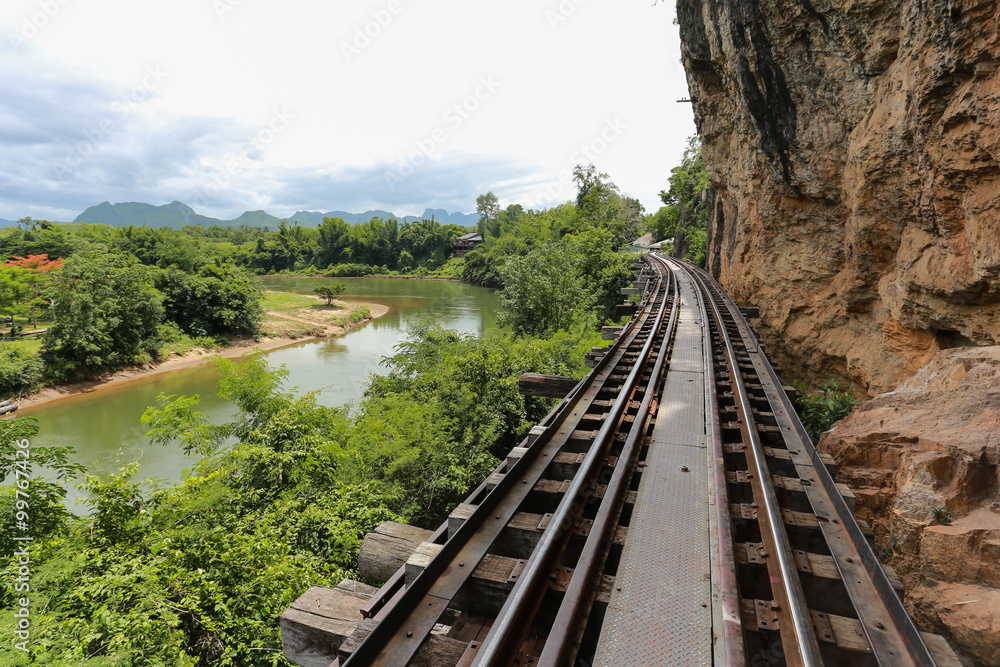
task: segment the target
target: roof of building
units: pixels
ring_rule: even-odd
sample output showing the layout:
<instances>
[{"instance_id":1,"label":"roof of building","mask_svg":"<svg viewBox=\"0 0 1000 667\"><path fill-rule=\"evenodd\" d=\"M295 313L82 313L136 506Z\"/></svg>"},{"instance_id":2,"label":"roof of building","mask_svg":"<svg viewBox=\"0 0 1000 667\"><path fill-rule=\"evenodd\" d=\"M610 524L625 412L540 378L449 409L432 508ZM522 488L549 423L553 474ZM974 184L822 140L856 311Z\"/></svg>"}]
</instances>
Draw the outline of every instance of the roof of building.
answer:
<instances>
[{"instance_id":1,"label":"roof of building","mask_svg":"<svg viewBox=\"0 0 1000 667\"><path fill-rule=\"evenodd\" d=\"M456 241L483 241L482 236L478 233L474 232L467 234L463 235L456 238Z\"/></svg>"}]
</instances>

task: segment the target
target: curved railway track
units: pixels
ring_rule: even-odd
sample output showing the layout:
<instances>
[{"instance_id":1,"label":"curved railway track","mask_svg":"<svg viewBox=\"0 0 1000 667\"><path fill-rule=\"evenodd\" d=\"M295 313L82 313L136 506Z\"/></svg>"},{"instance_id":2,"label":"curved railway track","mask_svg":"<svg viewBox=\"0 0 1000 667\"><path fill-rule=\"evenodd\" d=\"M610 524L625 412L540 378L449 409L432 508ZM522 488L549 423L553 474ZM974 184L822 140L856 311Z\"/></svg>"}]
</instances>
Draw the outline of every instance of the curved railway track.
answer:
<instances>
[{"instance_id":1,"label":"curved railway track","mask_svg":"<svg viewBox=\"0 0 1000 667\"><path fill-rule=\"evenodd\" d=\"M812 446L777 375L738 308L706 274L678 261L648 255L636 281L644 297L633 319L588 374L361 610L366 619L340 649L340 667L367 665L737 665L922 665L949 664L951 657L942 639L919 634L900 602L893 579L874 556L863 529L853 518L850 492L834 483L825 460Z\"/></svg>"}]
</instances>

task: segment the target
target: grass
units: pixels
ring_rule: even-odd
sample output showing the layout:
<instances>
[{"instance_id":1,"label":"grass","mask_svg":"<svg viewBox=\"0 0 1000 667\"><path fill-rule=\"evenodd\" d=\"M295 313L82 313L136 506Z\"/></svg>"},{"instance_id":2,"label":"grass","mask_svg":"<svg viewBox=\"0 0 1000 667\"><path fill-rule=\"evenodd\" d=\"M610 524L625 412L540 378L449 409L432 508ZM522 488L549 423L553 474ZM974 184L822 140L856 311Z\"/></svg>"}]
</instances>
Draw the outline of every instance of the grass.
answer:
<instances>
[{"instance_id":1,"label":"grass","mask_svg":"<svg viewBox=\"0 0 1000 667\"><path fill-rule=\"evenodd\" d=\"M18 342L28 350L29 350L35 353L40 353L42 346L42 337L32 337L30 338L23 338Z\"/></svg>"},{"instance_id":2,"label":"grass","mask_svg":"<svg viewBox=\"0 0 1000 667\"><path fill-rule=\"evenodd\" d=\"M314 297L287 292L271 291L266 291L262 302L262 306L265 311L276 311L291 310L318 305L317 301Z\"/></svg>"},{"instance_id":3,"label":"grass","mask_svg":"<svg viewBox=\"0 0 1000 667\"><path fill-rule=\"evenodd\" d=\"M191 336L185 333L175 324L171 322L161 324L159 328L159 337L163 343L158 351L161 359L166 358L175 353L182 353L192 349L201 348L209 349L213 348L224 347L228 344L228 338L224 336Z\"/></svg>"},{"instance_id":4,"label":"grass","mask_svg":"<svg viewBox=\"0 0 1000 667\"><path fill-rule=\"evenodd\" d=\"M173 341L163 346L159 350L159 354L161 359L169 356L174 353L181 353L198 348L210 349L224 347L228 345L228 338L221 336L216 337L208 336L192 337L184 333L179 340Z\"/></svg>"},{"instance_id":5,"label":"grass","mask_svg":"<svg viewBox=\"0 0 1000 667\"><path fill-rule=\"evenodd\" d=\"M332 322L338 326L346 326L349 324L355 324L371 316L370 308L367 305L359 304L354 306L350 314L346 316L338 317L333 319Z\"/></svg>"}]
</instances>

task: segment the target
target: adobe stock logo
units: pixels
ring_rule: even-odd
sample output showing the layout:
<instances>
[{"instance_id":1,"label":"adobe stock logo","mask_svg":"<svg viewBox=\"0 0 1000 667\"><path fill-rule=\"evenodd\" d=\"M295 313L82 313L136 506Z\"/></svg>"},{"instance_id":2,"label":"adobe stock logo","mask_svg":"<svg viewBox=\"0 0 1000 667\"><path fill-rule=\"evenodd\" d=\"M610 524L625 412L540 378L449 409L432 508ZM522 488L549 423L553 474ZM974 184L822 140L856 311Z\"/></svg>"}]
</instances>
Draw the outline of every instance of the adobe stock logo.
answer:
<instances>
[{"instance_id":1,"label":"adobe stock logo","mask_svg":"<svg viewBox=\"0 0 1000 667\"><path fill-rule=\"evenodd\" d=\"M389 188L394 192L397 186L414 173L415 169L437 155L439 147L446 142L502 85L493 75L479 76L478 84L472 92L445 110L441 118L448 127L438 126L422 138L414 140L415 150L397 159L397 169L385 173L384 177Z\"/></svg>"},{"instance_id":2,"label":"adobe stock logo","mask_svg":"<svg viewBox=\"0 0 1000 667\"><path fill-rule=\"evenodd\" d=\"M555 10L552 9L546 10L545 15L550 26L553 31L557 30L559 26L567 21L586 0L561 0Z\"/></svg>"},{"instance_id":3,"label":"adobe stock logo","mask_svg":"<svg viewBox=\"0 0 1000 667\"><path fill-rule=\"evenodd\" d=\"M400 0L390 0L384 9L375 10L371 12L371 20L355 28L353 37L350 42L340 42L340 49L347 63L351 63L354 58L359 55L379 37L382 33L404 9Z\"/></svg>"},{"instance_id":4,"label":"adobe stock logo","mask_svg":"<svg viewBox=\"0 0 1000 667\"><path fill-rule=\"evenodd\" d=\"M60 13L63 7L71 2L71 0L40 0L37 4L38 10L23 18L18 34L10 34L9 39L10 45L16 50L23 46L27 40L32 40Z\"/></svg>"},{"instance_id":5,"label":"adobe stock logo","mask_svg":"<svg viewBox=\"0 0 1000 667\"><path fill-rule=\"evenodd\" d=\"M195 194L194 204L200 207L208 206L226 189L231 185L236 177L248 167L249 156L259 154L293 123L295 116L285 107L274 109L268 122L248 137L233 153L219 161L209 178L210 182L204 184Z\"/></svg>"},{"instance_id":6,"label":"adobe stock logo","mask_svg":"<svg viewBox=\"0 0 1000 667\"><path fill-rule=\"evenodd\" d=\"M67 147L66 157L55 164L56 175L67 176L86 159L96 151L99 145L120 129L136 107L145 100L161 85L168 75L159 65L147 66L141 83L127 92L111 105L112 115L105 116L92 127L83 131L83 140Z\"/></svg>"}]
</instances>

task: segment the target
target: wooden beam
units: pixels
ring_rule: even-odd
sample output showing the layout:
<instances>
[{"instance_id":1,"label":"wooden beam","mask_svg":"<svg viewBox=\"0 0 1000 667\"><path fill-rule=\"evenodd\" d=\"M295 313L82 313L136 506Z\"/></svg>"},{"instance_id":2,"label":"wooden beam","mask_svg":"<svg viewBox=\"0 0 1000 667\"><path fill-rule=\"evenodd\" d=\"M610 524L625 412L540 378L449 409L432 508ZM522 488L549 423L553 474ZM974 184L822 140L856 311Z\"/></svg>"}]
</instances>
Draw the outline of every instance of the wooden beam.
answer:
<instances>
[{"instance_id":1,"label":"wooden beam","mask_svg":"<svg viewBox=\"0 0 1000 667\"><path fill-rule=\"evenodd\" d=\"M328 667L335 658L341 645L363 619L360 609L378 589L346 579L334 589L313 587L297 599L280 617L280 626L283 654L291 662L302 667Z\"/></svg>"},{"instance_id":2,"label":"wooden beam","mask_svg":"<svg viewBox=\"0 0 1000 667\"><path fill-rule=\"evenodd\" d=\"M384 584L406 562L419 545L430 538L432 531L390 521L387 521L377 527L375 531L366 535L360 550L358 573L364 579Z\"/></svg>"},{"instance_id":3,"label":"wooden beam","mask_svg":"<svg viewBox=\"0 0 1000 667\"><path fill-rule=\"evenodd\" d=\"M575 386L579 381L568 377L547 375L531 373L525 373L520 376L518 381L519 391L522 395L564 398Z\"/></svg>"}]
</instances>

